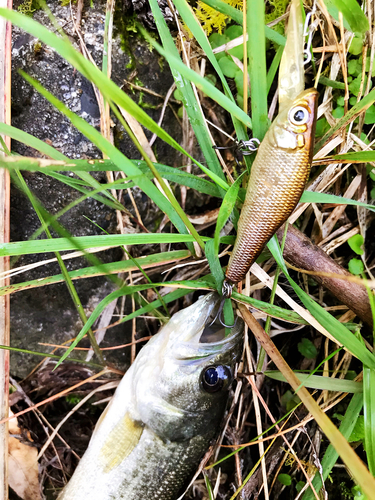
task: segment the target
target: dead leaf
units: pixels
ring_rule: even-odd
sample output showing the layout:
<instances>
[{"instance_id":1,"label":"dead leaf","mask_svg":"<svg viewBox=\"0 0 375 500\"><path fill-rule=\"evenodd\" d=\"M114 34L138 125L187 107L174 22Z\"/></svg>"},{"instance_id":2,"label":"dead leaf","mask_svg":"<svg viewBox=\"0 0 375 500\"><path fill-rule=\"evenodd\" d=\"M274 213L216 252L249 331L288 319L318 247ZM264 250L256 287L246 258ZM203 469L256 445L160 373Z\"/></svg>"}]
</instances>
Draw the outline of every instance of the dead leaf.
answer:
<instances>
[{"instance_id":1,"label":"dead leaf","mask_svg":"<svg viewBox=\"0 0 375 500\"><path fill-rule=\"evenodd\" d=\"M38 465L37 458L38 452L36 447L34 447L32 441L25 442L25 439L21 435L21 431L16 422L16 419L12 419L9 431L12 435L9 438L9 459L8 463L9 477L9 486L16 492L18 496L24 500L41 500L38 472Z\"/></svg>"}]
</instances>

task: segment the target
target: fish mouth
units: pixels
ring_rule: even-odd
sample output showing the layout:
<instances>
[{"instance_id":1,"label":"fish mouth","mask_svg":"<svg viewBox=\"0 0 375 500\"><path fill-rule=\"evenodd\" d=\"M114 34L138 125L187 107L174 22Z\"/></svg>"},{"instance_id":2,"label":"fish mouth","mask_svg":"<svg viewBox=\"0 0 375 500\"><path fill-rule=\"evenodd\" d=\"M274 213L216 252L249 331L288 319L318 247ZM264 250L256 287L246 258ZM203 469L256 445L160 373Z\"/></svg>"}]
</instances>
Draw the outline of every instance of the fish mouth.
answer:
<instances>
[{"instance_id":1,"label":"fish mouth","mask_svg":"<svg viewBox=\"0 0 375 500\"><path fill-rule=\"evenodd\" d=\"M200 299L201 303L201 317L197 329L190 332L179 340L175 345L176 350L175 359L183 361L201 360L203 358L227 352L233 350L242 339L244 325L243 321L240 317L236 317L236 320L228 335L228 328L226 328L217 320L212 323L218 306L218 302L222 299L217 292L213 292Z\"/></svg>"}]
</instances>

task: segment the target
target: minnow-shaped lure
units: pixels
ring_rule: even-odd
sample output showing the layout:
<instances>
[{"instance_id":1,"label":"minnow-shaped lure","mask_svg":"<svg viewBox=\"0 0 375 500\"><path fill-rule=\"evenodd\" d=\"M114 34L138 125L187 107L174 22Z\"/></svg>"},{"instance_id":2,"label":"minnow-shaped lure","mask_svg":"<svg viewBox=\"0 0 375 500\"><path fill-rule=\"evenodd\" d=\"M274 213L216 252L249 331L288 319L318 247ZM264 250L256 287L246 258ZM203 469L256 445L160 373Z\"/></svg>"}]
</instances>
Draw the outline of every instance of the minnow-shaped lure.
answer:
<instances>
[{"instance_id":1,"label":"minnow-shaped lure","mask_svg":"<svg viewBox=\"0 0 375 500\"><path fill-rule=\"evenodd\" d=\"M277 230L289 217L298 203L309 175L312 159L317 111L318 92L314 89L304 90L304 62L303 47L304 33L301 9L299 0L292 0L287 39L279 71L279 114L271 125L259 147L257 155L252 167L244 204L239 218L237 237L226 271L223 294L229 296L232 286L242 280L269 240Z\"/></svg>"},{"instance_id":2,"label":"minnow-shaped lure","mask_svg":"<svg viewBox=\"0 0 375 500\"><path fill-rule=\"evenodd\" d=\"M309 175L312 157L317 109L317 102L318 92L314 89L309 89L301 93L289 107L283 109L273 122L259 147L257 155L252 167L245 200L238 223L238 231L236 241L229 262L226 273L226 278L231 284L235 284L242 280L269 240L277 230L289 217L298 203Z\"/></svg>"}]
</instances>

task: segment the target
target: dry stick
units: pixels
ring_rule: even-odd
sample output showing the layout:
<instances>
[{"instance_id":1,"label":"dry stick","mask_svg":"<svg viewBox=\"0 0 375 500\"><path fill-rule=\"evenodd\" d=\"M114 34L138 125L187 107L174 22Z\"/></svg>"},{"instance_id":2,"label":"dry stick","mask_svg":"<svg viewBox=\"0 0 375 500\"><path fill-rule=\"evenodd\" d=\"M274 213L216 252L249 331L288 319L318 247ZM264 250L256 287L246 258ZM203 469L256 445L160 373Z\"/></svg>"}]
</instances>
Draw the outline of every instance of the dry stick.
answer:
<instances>
[{"instance_id":1,"label":"dry stick","mask_svg":"<svg viewBox=\"0 0 375 500\"><path fill-rule=\"evenodd\" d=\"M314 415L315 420L322 430L327 436L345 464L350 470L355 480L359 483L364 494L372 499L375 488L375 478L372 477L365 465L329 418L323 411L297 377L281 355L275 345L260 325L244 305L239 304L239 309L243 318L251 330L277 367L283 374L293 389L297 392L299 397L310 413Z\"/></svg>"},{"instance_id":2,"label":"dry stick","mask_svg":"<svg viewBox=\"0 0 375 500\"><path fill-rule=\"evenodd\" d=\"M11 24L1 17L0 22L0 122L5 123L10 125L10 112L11 104L10 100L11 92ZM9 226L10 184L9 173L4 169L0 169L0 244L9 242ZM0 423L0 500L8 500L8 426L5 422L2 426ZM8 399L9 391L9 351L3 349L0 354L0 421L8 416L9 408L9 403ZM3 345L9 345L10 340L9 335L9 297L0 297L0 343ZM9 267L9 257L4 257L0 259L0 272L8 271ZM0 7L12 8L12 0L0 0ZM0 280L0 286L4 286L9 284L9 279ZM10 150L10 138L4 138L6 146Z\"/></svg>"},{"instance_id":3,"label":"dry stick","mask_svg":"<svg viewBox=\"0 0 375 500\"><path fill-rule=\"evenodd\" d=\"M319 273L329 273L346 276L352 276L349 272L339 265L321 249L312 243L310 239L293 226L289 225L283 253L285 260L297 267L309 271L313 271L317 273L313 279L326 288L333 294L343 303L356 313L360 319L370 325L372 325L372 316L371 309L366 288L356 283L342 279L337 279L324 276L319 276ZM277 231L277 237L281 242L284 232L283 227Z\"/></svg>"}]
</instances>

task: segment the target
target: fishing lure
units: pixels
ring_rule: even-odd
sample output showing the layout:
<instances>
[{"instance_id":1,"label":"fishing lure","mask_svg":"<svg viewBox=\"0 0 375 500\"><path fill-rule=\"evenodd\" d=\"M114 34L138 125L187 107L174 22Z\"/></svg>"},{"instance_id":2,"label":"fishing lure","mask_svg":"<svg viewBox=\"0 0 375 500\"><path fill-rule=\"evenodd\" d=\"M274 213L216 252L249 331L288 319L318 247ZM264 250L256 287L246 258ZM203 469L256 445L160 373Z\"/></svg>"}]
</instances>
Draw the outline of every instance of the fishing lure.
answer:
<instances>
[{"instance_id":1,"label":"fishing lure","mask_svg":"<svg viewBox=\"0 0 375 500\"><path fill-rule=\"evenodd\" d=\"M239 220L237 237L228 265L223 290L223 296L229 297L233 286L242 280L271 237L290 216L300 199L309 175L312 158L317 110L318 92L314 89L304 90L304 54L302 50L304 35L304 28L299 0L292 0L286 45L280 67L279 80L279 114L271 125L258 149L257 155L252 167L245 200Z\"/></svg>"}]
</instances>

